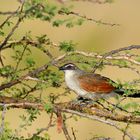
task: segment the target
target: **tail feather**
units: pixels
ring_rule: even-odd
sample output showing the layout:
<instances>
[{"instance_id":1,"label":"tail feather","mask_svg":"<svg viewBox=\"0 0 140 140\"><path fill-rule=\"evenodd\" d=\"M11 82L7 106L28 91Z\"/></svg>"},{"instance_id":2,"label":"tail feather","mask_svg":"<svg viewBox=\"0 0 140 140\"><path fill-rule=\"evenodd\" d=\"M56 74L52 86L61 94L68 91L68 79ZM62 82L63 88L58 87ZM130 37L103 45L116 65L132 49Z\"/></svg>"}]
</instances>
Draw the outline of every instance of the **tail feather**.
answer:
<instances>
[{"instance_id":1,"label":"tail feather","mask_svg":"<svg viewBox=\"0 0 140 140\"><path fill-rule=\"evenodd\" d=\"M137 91L133 89L129 89L128 91L132 94L127 94L129 95L125 94L125 89L116 89L115 92L120 95L126 97L139 98L140 98L140 90L137 90Z\"/></svg>"}]
</instances>

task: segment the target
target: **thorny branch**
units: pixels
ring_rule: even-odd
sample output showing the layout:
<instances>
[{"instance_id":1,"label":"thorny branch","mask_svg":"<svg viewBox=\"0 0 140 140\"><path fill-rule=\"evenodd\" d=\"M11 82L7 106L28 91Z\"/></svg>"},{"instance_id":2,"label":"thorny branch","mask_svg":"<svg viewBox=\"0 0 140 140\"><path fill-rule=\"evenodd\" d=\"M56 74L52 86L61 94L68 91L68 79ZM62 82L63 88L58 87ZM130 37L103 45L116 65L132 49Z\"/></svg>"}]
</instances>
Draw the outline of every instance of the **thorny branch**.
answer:
<instances>
[{"instance_id":1,"label":"thorny branch","mask_svg":"<svg viewBox=\"0 0 140 140\"><path fill-rule=\"evenodd\" d=\"M93 18L89 18L86 16L80 14L73 11L72 11L65 13L65 12L61 10L60 9L58 13L60 14L73 15L87 20L95 23L104 25L113 26L119 26L119 24L112 23L104 22L100 20L97 20Z\"/></svg>"},{"instance_id":2,"label":"thorny branch","mask_svg":"<svg viewBox=\"0 0 140 140\"><path fill-rule=\"evenodd\" d=\"M140 49L140 46L138 45L131 45L133 46L123 47L125 48L120 48L116 50L114 50L102 55L95 53L90 53L82 51L79 51L69 52L58 57L53 60L57 62L62 60L71 55L82 55L87 57L96 58L103 60L125 60L131 63L136 65L140 65L140 62L134 59L133 60L133 55L129 54L119 55L113 56L113 54L116 54L122 51L130 50L135 49ZM7 48L11 48L12 45L16 44L20 44L31 45L37 47L38 43L34 41L32 41L24 37L24 38L18 41L10 41L7 46L5 46L2 50ZM48 40L45 41L47 42L43 42L47 45L49 45L49 44L55 47L60 48L58 47L60 46L55 43L51 42ZM47 54L50 52L45 52L45 51L43 52L50 56L50 58L52 58L51 54Z\"/></svg>"},{"instance_id":3,"label":"thorny branch","mask_svg":"<svg viewBox=\"0 0 140 140\"><path fill-rule=\"evenodd\" d=\"M29 80L28 76L29 78L31 75L31 77L36 75L45 70L48 68L48 64L46 64L32 71L27 74L22 76L15 80L12 80L12 81L5 84L3 84L0 86L0 90L5 90L3 89L9 88L19 83L21 83L22 80L27 80L25 79Z\"/></svg>"},{"instance_id":4,"label":"thorny branch","mask_svg":"<svg viewBox=\"0 0 140 140\"><path fill-rule=\"evenodd\" d=\"M75 105L71 102L67 102L63 103L55 103L53 104L53 108L54 113L56 113L54 110L59 110L58 114L62 117L62 112L67 113L74 114L83 117L101 122L109 125L114 127L118 130L122 132L124 134L123 137L127 136L132 140L137 140L131 134L127 132L128 127L130 123L135 123L139 124L140 122L140 117L138 116L133 116L126 111L125 114L118 114L118 113L114 111L113 113L106 109L102 106L87 105L85 106ZM128 62L137 66L140 66L140 62L136 60L134 56L133 55L125 54L123 55L119 54L120 52L130 50L136 49L140 49L140 45L132 45L130 46L114 50L111 51L101 55L100 54L83 52L84 51L79 51L69 52L55 58L53 56L47 49L41 50L51 59L50 62L31 71L24 75L20 76L16 79L1 85L0 86L0 91L2 91L13 86L23 82L25 80L32 80L34 81L47 83L47 81L40 80L35 76L37 75L41 72L42 72L48 68L48 66L53 65L57 66L59 63L67 57L71 55L80 55L91 58L95 58L100 59L98 64L95 66L94 71L101 65L104 60L124 60ZM39 43L24 37L20 40L18 41L14 41L10 42L9 40L19 26L19 25L23 20L26 16L30 10L34 9L37 5L35 5L29 9L29 10L24 13L23 8L24 2L21 7L21 10L17 9L16 11L10 12L11 11L5 12L0 12L1 15L9 15L6 19L0 26L1 29L4 26L6 22L16 14L21 14L21 16L19 16L17 21L9 33L0 45L0 52L17 44L31 45L33 47L37 47ZM30 93L37 90L36 86L35 86L26 92L24 97L20 97L23 99L18 99L10 97L1 96L0 98L0 102L3 106L2 117L2 121L0 129L0 133L1 135L4 129L4 119L7 106L9 108L37 109L38 109L42 111L46 110L44 108L44 103L28 102L30 101L24 100L28 95ZM117 26L120 24L115 24L103 22L99 20L96 20L92 18L89 18L73 11L65 13L64 12L60 10L58 14L63 14L72 15L100 24L113 26ZM47 127L45 128L40 129L37 133L34 133L32 137L34 137L38 135L44 131L49 131L47 130L51 127L55 125L53 124L52 123L52 116L54 115L51 115L50 120ZM67 140L71 140L71 138L69 134L64 120L63 119L62 128L64 133ZM118 124L111 121L109 120L111 120L128 123L124 132L118 125ZM83 1L89 1L89 2L102 4L107 2L108 1L92 0L80 0ZM59 45L55 44L49 40L44 41L46 42L42 42L46 45L50 45L59 48ZM21 58L17 64L15 70L17 70L19 64L22 59L22 57L26 48L25 48L21 56ZM135 71L139 74L139 72L134 68L128 66L128 68ZM121 111L125 111L120 108L116 106L116 108L120 110ZM74 138L75 140L75 136L73 133ZM109 64L112 65L116 65L114 64ZM118 54L116 55L113 54ZM2 63L2 58L1 61Z\"/></svg>"},{"instance_id":5,"label":"thorny branch","mask_svg":"<svg viewBox=\"0 0 140 140\"><path fill-rule=\"evenodd\" d=\"M11 30L7 36L7 38L6 36L4 40L0 45L0 51L3 47L4 46L5 46L7 42L13 34L18 27L20 23L25 16L26 15L23 16L18 18L17 22L16 23ZM20 13L21 11L22 13L24 3L23 3L21 7Z\"/></svg>"},{"instance_id":6,"label":"thorny branch","mask_svg":"<svg viewBox=\"0 0 140 140\"><path fill-rule=\"evenodd\" d=\"M0 86L0 90L2 90L6 88L10 88L10 87L19 83L23 80L25 80L29 77L31 77L38 74L39 73L47 69L48 68L48 64L44 64L46 65L40 67L25 75L20 77L20 78L17 79L5 84L3 84ZM50 63L55 64L62 60L66 57L72 54L79 54L89 57L101 58L102 59L105 57L103 56L92 53L87 53L80 51L74 51L76 52L71 52L58 57L54 59L54 60ZM132 57L126 56L106 56L105 59L120 60L126 60L134 64L139 65L140 65L140 62L136 61L132 59L130 58ZM112 51L109 53L106 54L110 55L108 54L112 55L116 53L124 50L139 49L140 47L140 46L131 46L127 47L119 49Z\"/></svg>"},{"instance_id":7,"label":"thorny branch","mask_svg":"<svg viewBox=\"0 0 140 140\"><path fill-rule=\"evenodd\" d=\"M125 140L126 133L128 128L129 128L130 123L127 123L126 127L124 131L123 138L123 140Z\"/></svg>"},{"instance_id":8,"label":"thorny branch","mask_svg":"<svg viewBox=\"0 0 140 140\"><path fill-rule=\"evenodd\" d=\"M137 61L131 58L131 56L124 55L120 55L116 56L109 55L104 58L104 55L100 55L95 53L89 53L81 51L73 51L75 52L70 52L62 55L58 57L54 60L59 61L60 61L67 57L71 55L82 55L88 57L99 58L104 60L108 59L109 60L125 60L132 63L136 65L140 65L140 62Z\"/></svg>"},{"instance_id":9,"label":"thorny branch","mask_svg":"<svg viewBox=\"0 0 140 140\"><path fill-rule=\"evenodd\" d=\"M8 16L4 22L0 25L0 29L4 28L3 27L8 21L10 19L16 14L16 12L14 13L10 13L12 14ZM16 11L18 11L20 9L18 8Z\"/></svg>"},{"instance_id":10,"label":"thorny branch","mask_svg":"<svg viewBox=\"0 0 140 140\"><path fill-rule=\"evenodd\" d=\"M76 105L71 102L68 102L64 103L58 103L54 105L54 110L56 114L56 110L60 109L59 110L59 112L63 112L73 114L90 119L98 121L109 125L114 127L120 131L124 133L124 131L115 123L108 120L106 120L107 118L113 120L125 122L138 123L140 123L140 118L135 116L132 117L132 116L116 114L116 113L114 114L111 112L104 110L100 107L96 105L85 105L84 107L80 105ZM29 102L25 100L17 100L11 97L1 97L0 100L0 102L4 103L7 108L12 107L28 109L35 109L44 110L44 105L40 103ZM125 135L126 135L132 140L136 140L130 133L126 132L125 131ZM106 119L105 120L100 117L105 117ZM66 131L65 133L67 134Z\"/></svg>"},{"instance_id":11,"label":"thorny branch","mask_svg":"<svg viewBox=\"0 0 140 140\"><path fill-rule=\"evenodd\" d=\"M111 51L104 54L103 55L103 56L95 67L94 66L93 72L95 72L97 68L101 65L105 58L106 60L106 57L111 56L117 53L124 51L136 49L140 49L140 45L132 45L130 46L121 48L113 50L111 50ZM123 58L126 60L128 60L134 63L135 64L138 64L139 66L139 62L137 63L137 61L133 60L132 60L127 57L128 58Z\"/></svg>"},{"instance_id":12,"label":"thorny branch","mask_svg":"<svg viewBox=\"0 0 140 140\"><path fill-rule=\"evenodd\" d=\"M45 131L48 131L50 127L53 127L55 125L53 124L52 123L53 117L53 113L51 113L50 120L47 126L48 127L42 128L40 130L33 134L31 138L29 139L32 139L40 134Z\"/></svg>"}]
</instances>

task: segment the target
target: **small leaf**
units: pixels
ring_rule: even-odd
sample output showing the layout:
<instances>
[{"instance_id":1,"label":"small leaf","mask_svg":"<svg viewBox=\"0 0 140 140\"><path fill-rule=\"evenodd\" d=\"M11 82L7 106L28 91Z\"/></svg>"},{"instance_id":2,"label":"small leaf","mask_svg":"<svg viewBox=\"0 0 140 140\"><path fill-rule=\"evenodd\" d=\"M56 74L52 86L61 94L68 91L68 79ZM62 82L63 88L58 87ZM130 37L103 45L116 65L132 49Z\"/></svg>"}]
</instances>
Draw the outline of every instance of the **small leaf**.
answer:
<instances>
[{"instance_id":1,"label":"small leaf","mask_svg":"<svg viewBox=\"0 0 140 140\"><path fill-rule=\"evenodd\" d=\"M76 24L78 25L82 25L84 21L84 19L78 19Z\"/></svg>"},{"instance_id":2,"label":"small leaf","mask_svg":"<svg viewBox=\"0 0 140 140\"><path fill-rule=\"evenodd\" d=\"M4 36L4 32L0 30L0 36Z\"/></svg>"},{"instance_id":3,"label":"small leaf","mask_svg":"<svg viewBox=\"0 0 140 140\"><path fill-rule=\"evenodd\" d=\"M58 19L58 20L53 21L53 26L54 26L58 27L64 23L64 21Z\"/></svg>"},{"instance_id":4,"label":"small leaf","mask_svg":"<svg viewBox=\"0 0 140 140\"><path fill-rule=\"evenodd\" d=\"M65 42L60 42L59 48L61 49L59 50L62 50L66 52L74 51L74 47L77 45L75 44L71 41L68 42L64 41Z\"/></svg>"},{"instance_id":5,"label":"small leaf","mask_svg":"<svg viewBox=\"0 0 140 140\"><path fill-rule=\"evenodd\" d=\"M53 107L51 103L47 103L46 105L45 103L45 110L47 113L51 113L53 109Z\"/></svg>"},{"instance_id":6,"label":"small leaf","mask_svg":"<svg viewBox=\"0 0 140 140\"><path fill-rule=\"evenodd\" d=\"M28 67L33 67L35 64L35 60L34 62L33 58L26 58L26 62Z\"/></svg>"}]
</instances>

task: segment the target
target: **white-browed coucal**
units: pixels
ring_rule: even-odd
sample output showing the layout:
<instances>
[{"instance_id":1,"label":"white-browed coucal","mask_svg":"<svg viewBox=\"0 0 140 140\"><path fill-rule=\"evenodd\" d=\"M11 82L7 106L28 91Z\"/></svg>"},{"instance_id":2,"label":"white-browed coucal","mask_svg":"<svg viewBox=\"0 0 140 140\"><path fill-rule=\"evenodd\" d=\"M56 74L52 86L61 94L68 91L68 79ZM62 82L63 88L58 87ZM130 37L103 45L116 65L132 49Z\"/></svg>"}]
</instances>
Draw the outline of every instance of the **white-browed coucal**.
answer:
<instances>
[{"instance_id":1,"label":"white-browed coucal","mask_svg":"<svg viewBox=\"0 0 140 140\"><path fill-rule=\"evenodd\" d=\"M64 65L60 67L59 66L59 71L60 70L64 71L65 75L65 79L66 85L78 95L78 96L89 99L96 100L100 98L104 98L117 95L118 94L124 95L124 91L123 89L119 89L115 87L114 87L112 83L116 83L115 82L108 78L100 75L101 74L89 73L91 72L86 72L78 68L75 64L71 63L69 63ZM135 93L131 95L127 95L130 97L140 97L140 93Z\"/></svg>"}]
</instances>

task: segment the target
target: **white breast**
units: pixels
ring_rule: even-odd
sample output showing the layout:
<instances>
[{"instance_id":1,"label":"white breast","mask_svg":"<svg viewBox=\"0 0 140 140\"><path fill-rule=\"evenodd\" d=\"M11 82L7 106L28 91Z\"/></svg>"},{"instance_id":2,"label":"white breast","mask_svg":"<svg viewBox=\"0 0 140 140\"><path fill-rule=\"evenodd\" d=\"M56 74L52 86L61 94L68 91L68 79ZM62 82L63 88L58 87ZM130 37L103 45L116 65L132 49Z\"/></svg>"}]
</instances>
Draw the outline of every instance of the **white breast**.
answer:
<instances>
[{"instance_id":1,"label":"white breast","mask_svg":"<svg viewBox=\"0 0 140 140\"><path fill-rule=\"evenodd\" d=\"M81 89L77 80L75 76L75 71L71 70L66 70L65 73L65 80L67 85L71 90L75 91L78 95L83 96L87 94L87 92L86 91Z\"/></svg>"}]
</instances>

